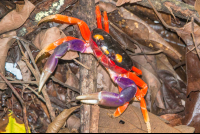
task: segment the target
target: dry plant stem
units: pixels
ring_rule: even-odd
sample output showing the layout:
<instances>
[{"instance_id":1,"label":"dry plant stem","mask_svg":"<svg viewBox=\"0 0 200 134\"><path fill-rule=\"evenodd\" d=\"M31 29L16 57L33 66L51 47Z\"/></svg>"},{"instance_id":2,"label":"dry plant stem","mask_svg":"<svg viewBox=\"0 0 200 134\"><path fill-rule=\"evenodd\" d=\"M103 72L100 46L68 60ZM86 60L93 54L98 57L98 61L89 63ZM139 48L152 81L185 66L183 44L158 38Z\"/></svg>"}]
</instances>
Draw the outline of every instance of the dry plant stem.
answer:
<instances>
[{"instance_id":1,"label":"dry plant stem","mask_svg":"<svg viewBox=\"0 0 200 134\"><path fill-rule=\"evenodd\" d=\"M42 90L42 93L46 102L47 108L49 112L52 122L53 121L55 117L55 113L52 106L51 107L51 103L48 95L46 91L46 86L44 86ZM25 48L28 53L29 56L35 68L35 71L34 68L32 74L34 71L35 77L39 84L40 74L39 69L38 69L36 64L35 63L33 56L29 47L28 48L28 44L25 44L22 40L21 42Z\"/></svg>"},{"instance_id":2,"label":"dry plant stem","mask_svg":"<svg viewBox=\"0 0 200 134\"><path fill-rule=\"evenodd\" d=\"M13 81L8 81L11 83L16 84L14 83L19 84L31 84L38 85L38 82L34 81L19 81L15 80ZM5 83L5 81L0 81L0 83Z\"/></svg>"},{"instance_id":3,"label":"dry plant stem","mask_svg":"<svg viewBox=\"0 0 200 134\"><path fill-rule=\"evenodd\" d=\"M46 102L42 96L38 94L35 90L26 84L22 84L27 88L30 89L35 95L45 103L46 103Z\"/></svg>"},{"instance_id":4,"label":"dry plant stem","mask_svg":"<svg viewBox=\"0 0 200 134\"><path fill-rule=\"evenodd\" d=\"M75 59L74 59L73 60L85 68L89 70L91 69L77 60Z\"/></svg>"},{"instance_id":5,"label":"dry plant stem","mask_svg":"<svg viewBox=\"0 0 200 134\"><path fill-rule=\"evenodd\" d=\"M96 90L97 82L96 75L97 77L97 62L94 56L86 54L80 54L80 62L89 67L90 69L91 70L86 69L81 66L80 69L80 88L81 94L87 94L97 92ZM78 18L86 22L86 23L89 27L91 31L92 30L98 26L96 26L95 7L95 1L93 0L78 0L79 4L73 12L76 16ZM91 123L91 118L90 118L93 111L91 110L91 106L89 105L83 105L80 109L81 123L81 127L80 129L81 133L89 133L90 131L90 124L94 123L92 121Z\"/></svg>"},{"instance_id":6,"label":"dry plant stem","mask_svg":"<svg viewBox=\"0 0 200 134\"><path fill-rule=\"evenodd\" d=\"M52 106L48 95L46 91L46 85L45 85L42 90L42 93L45 99L48 110L52 121L55 119L55 112Z\"/></svg>"},{"instance_id":7,"label":"dry plant stem","mask_svg":"<svg viewBox=\"0 0 200 134\"><path fill-rule=\"evenodd\" d=\"M78 93L80 93L80 90L68 85L69 84L66 84L57 79L56 77L52 76L51 77L53 81L58 83L65 87L69 88L74 91Z\"/></svg>"},{"instance_id":8,"label":"dry plant stem","mask_svg":"<svg viewBox=\"0 0 200 134\"><path fill-rule=\"evenodd\" d=\"M191 23L191 27L193 40L197 53L199 58L200 58L199 49L198 50L197 46L194 34L194 18L192 16Z\"/></svg>"},{"instance_id":9,"label":"dry plant stem","mask_svg":"<svg viewBox=\"0 0 200 134\"><path fill-rule=\"evenodd\" d=\"M35 65L35 60L34 59L31 51L29 47L29 44L26 43L26 44L22 41L20 41L28 53L28 54L35 69L36 70L35 73L37 77L36 78L37 81L39 81L40 75L39 69L38 68L36 64Z\"/></svg>"},{"instance_id":10,"label":"dry plant stem","mask_svg":"<svg viewBox=\"0 0 200 134\"><path fill-rule=\"evenodd\" d=\"M35 77L38 82L40 80L37 80L37 76L38 77L35 70L32 66L27 59L28 59L25 54L22 48L21 44L19 40L17 40L17 42L19 46L20 50L22 54L23 55L22 60L24 60L26 64L31 71Z\"/></svg>"},{"instance_id":11,"label":"dry plant stem","mask_svg":"<svg viewBox=\"0 0 200 134\"><path fill-rule=\"evenodd\" d=\"M27 134L29 131L28 126L28 122L26 112L27 114L26 109L26 104L25 103L18 93L15 89L11 84L10 82L9 84L9 82L4 76L1 72L0 75L12 90L15 95L19 100L22 106L23 110L23 117L25 125L26 131Z\"/></svg>"}]
</instances>

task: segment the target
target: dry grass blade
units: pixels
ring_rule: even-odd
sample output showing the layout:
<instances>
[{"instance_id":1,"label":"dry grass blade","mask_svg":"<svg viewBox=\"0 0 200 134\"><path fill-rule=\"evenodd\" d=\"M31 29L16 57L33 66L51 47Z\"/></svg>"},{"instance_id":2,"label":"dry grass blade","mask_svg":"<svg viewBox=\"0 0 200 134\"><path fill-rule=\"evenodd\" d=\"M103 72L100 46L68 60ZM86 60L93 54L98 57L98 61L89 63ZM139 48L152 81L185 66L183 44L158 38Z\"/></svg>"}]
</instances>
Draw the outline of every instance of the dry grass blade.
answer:
<instances>
[{"instance_id":1,"label":"dry grass blade","mask_svg":"<svg viewBox=\"0 0 200 134\"><path fill-rule=\"evenodd\" d=\"M66 120L73 111L80 107L81 106L76 106L78 107L71 107L73 108L63 110L53 121L48 127L48 128L46 132L47 133L57 133L64 124L66 121Z\"/></svg>"}]
</instances>

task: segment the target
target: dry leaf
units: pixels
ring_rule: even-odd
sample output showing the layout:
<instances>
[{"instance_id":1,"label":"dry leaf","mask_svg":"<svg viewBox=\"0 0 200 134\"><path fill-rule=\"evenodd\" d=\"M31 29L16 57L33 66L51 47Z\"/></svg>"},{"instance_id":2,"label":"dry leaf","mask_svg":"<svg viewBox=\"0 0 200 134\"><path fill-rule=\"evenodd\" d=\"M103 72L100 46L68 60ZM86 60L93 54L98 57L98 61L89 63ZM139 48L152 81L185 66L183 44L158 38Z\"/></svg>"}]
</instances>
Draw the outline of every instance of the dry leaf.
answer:
<instances>
[{"instance_id":1,"label":"dry leaf","mask_svg":"<svg viewBox=\"0 0 200 134\"><path fill-rule=\"evenodd\" d=\"M1 56L0 65L0 72L5 75L5 63L8 51L10 47L15 41L15 39L11 38L2 38L4 39L0 39L0 51L1 49L0 58ZM4 89L6 88L6 84L4 83L0 83L0 89ZM15 36L16 36L16 32L14 31L11 32L6 35ZM3 79L1 78L0 78L1 81Z\"/></svg>"},{"instance_id":2,"label":"dry leaf","mask_svg":"<svg viewBox=\"0 0 200 134\"><path fill-rule=\"evenodd\" d=\"M57 133L64 124L66 121L66 120L73 111L80 107L81 106L76 106L78 107L71 107L73 108L63 110L53 121L51 124L50 123L46 132L47 133Z\"/></svg>"},{"instance_id":3,"label":"dry leaf","mask_svg":"<svg viewBox=\"0 0 200 134\"><path fill-rule=\"evenodd\" d=\"M118 0L116 4L116 6L120 6L126 3L131 2L129 3L134 3L139 1L143 1L141 0Z\"/></svg>"},{"instance_id":4,"label":"dry leaf","mask_svg":"<svg viewBox=\"0 0 200 134\"><path fill-rule=\"evenodd\" d=\"M53 42L54 42L59 39L62 38L66 37L66 35L56 27L51 27L53 28L50 28L46 30L40 32L36 37L33 42L33 43L37 48L41 50L42 49ZM71 60L80 56L78 54L77 52L70 51L66 53L62 58L62 59L67 60ZM52 54L54 52L52 51L48 52Z\"/></svg>"},{"instance_id":5,"label":"dry leaf","mask_svg":"<svg viewBox=\"0 0 200 134\"><path fill-rule=\"evenodd\" d=\"M31 73L29 69L24 61L21 60L16 63L19 65L21 73L22 73L22 77L24 81L31 81Z\"/></svg>"},{"instance_id":6,"label":"dry leaf","mask_svg":"<svg viewBox=\"0 0 200 134\"><path fill-rule=\"evenodd\" d=\"M79 118L74 115L71 115L67 120L67 125L68 129L72 132L78 132L79 129L81 125L81 122Z\"/></svg>"},{"instance_id":7,"label":"dry leaf","mask_svg":"<svg viewBox=\"0 0 200 134\"><path fill-rule=\"evenodd\" d=\"M18 12L15 10L12 11L5 16L0 22L0 34L5 33L3 32L8 32L8 31L16 29L23 25L25 21L26 21L30 14L33 10L35 7L32 3L27 0L25 0L25 4L23 8L20 12Z\"/></svg>"},{"instance_id":8,"label":"dry leaf","mask_svg":"<svg viewBox=\"0 0 200 134\"><path fill-rule=\"evenodd\" d=\"M141 110L131 105L129 105L125 112L120 116L117 118L112 118L107 115L109 114L113 114L115 110L110 110L102 108L100 110L99 129L99 133L146 133L147 131L146 125L144 122L143 116L142 115ZM172 127L168 125L164 122L157 116L151 113L149 113L150 120L152 133L182 133L185 131L179 131L181 130ZM192 127L184 126L186 129L186 130ZM192 130L191 133L193 132Z\"/></svg>"}]
</instances>

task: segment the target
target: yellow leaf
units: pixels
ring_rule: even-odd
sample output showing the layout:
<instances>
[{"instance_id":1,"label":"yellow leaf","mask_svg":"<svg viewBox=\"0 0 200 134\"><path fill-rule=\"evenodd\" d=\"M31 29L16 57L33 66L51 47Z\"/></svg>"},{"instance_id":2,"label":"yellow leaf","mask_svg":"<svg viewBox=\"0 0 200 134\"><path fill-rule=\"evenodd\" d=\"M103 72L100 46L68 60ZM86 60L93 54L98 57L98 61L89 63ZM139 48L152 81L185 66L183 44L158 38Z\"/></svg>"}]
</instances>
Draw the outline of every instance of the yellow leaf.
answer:
<instances>
[{"instance_id":1,"label":"yellow leaf","mask_svg":"<svg viewBox=\"0 0 200 134\"><path fill-rule=\"evenodd\" d=\"M10 113L6 115L3 119L0 120L1 123L2 121L2 125L0 125L0 133L26 133L26 131L24 123L14 115L12 111L10 111ZM29 132L30 134L30 130L29 128Z\"/></svg>"}]
</instances>

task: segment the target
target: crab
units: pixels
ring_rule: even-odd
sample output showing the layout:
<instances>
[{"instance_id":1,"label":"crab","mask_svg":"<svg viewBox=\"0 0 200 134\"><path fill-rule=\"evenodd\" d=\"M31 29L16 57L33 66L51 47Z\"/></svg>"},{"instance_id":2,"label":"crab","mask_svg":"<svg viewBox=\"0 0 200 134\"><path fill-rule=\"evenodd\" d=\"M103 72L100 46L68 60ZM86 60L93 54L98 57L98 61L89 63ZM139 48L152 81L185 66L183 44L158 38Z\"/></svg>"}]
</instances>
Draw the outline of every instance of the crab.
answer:
<instances>
[{"instance_id":1,"label":"crab","mask_svg":"<svg viewBox=\"0 0 200 134\"><path fill-rule=\"evenodd\" d=\"M107 14L104 10L103 16L104 22L104 29L102 28L101 19L101 12L98 5L96 6L96 10L97 28L91 31L88 26L85 22L76 18L62 15L59 14L47 16L40 21L39 24L48 21L52 21L66 23L72 25L77 24L80 30L82 36L85 41L72 37L67 36L52 43L40 51L36 58L36 61L44 53L54 49L54 53L50 56L45 64L44 69L41 75L40 80L39 87L38 91L41 92L42 88L49 77L54 71L58 63L59 58L61 58L68 51L77 51L82 53L93 54L100 62L105 68L109 74L113 82L117 84L119 88L119 94L117 93L102 91L101 92L78 96L75 98L83 103L90 104L94 104L106 106L111 107L117 107L117 109L112 116L117 117L121 115L129 105L129 102L135 98L140 101L141 111L142 111L145 123L146 123L148 132L151 132L150 122L147 109L146 104L144 97L146 94L148 89L147 85L143 80L138 77L138 75L142 75L142 71L133 66L133 62L131 58L115 39L109 34L109 26Z\"/></svg>"}]
</instances>

